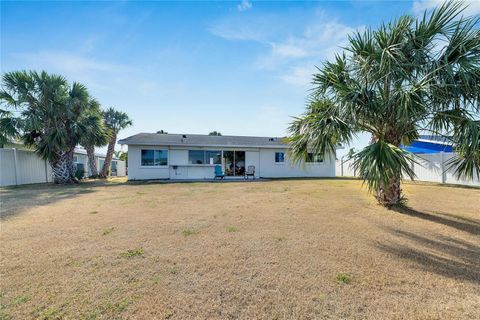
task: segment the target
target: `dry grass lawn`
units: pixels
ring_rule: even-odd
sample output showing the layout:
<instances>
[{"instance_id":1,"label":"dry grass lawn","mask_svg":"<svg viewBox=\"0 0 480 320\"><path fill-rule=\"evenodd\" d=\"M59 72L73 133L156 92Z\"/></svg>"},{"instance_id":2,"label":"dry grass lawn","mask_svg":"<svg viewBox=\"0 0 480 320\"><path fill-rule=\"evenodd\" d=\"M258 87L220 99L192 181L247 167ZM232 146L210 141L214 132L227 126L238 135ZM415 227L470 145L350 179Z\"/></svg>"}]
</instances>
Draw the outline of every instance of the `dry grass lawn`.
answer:
<instances>
[{"instance_id":1,"label":"dry grass lawn","mask_svg":"<svg viewBox=\"0 0 480 320\"><path fill-rule=\"evenodd\" d=\"M114 319L118 318L141 319L480 319L480 189L418 184L404 184L410 210L390 211L376 205L373 199L357 180L326 179L220 183L132 184L117 180L106 183L93 182L74 186L32 186L2 189L1 194L1 319Z\"/></svg>"}]
</instances>

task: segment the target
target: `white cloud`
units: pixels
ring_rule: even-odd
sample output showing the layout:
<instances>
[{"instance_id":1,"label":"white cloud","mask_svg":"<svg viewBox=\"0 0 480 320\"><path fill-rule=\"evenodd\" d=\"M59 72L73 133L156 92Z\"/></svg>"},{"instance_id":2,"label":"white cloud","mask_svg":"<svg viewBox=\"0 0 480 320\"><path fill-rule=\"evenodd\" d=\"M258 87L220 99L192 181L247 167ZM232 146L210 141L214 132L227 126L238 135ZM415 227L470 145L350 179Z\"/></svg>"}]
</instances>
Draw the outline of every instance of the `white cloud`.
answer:
<instances>
[{"instance_id":1,"label":"white cloud","mask_svg":"<svg viewBox=\"0 0 480 320\"><path fill-rule=\"evenodd\" d=\"M309 63L305 63L304 65L296 66L289 68L288 72L280 76L280 79L289 84L300 86L308 86L312 80L312 76L316 69L313 62Z\"/></svg>"},{"instance_id":2,"label":"white cloud","mask_svg":"<svg viewBox=\"0 0 480 320\"><path fill-rule=\"evenodd\" d=\"M65 72L66 73L75 73L89 71L118 71L125 70L127 67L106 62L99 61L82 56L65 52L41 51L34 53L18 54L17 57L24 60L26 63L41 66L47 66L53 69Z\"/></svg>"},{"instance_id":3,"label":"white cloud","mask_svg":"<svg viewBox=\"0 0 480 320\"><path fill-rule=\"evenodd\" d=\"M208 31L214 35L229 40L234 40L253 41L264 42L275 35L279 28L272 28L277 22L276 16L266 15L260 15L231 15L216 21L208 26Z\"/></svg>"},{"instance_id":4,"label":"white cloud","mask_svg":"<svg viewBox=\"0 0 480 320\"><path fill-rule=\"evenodd\" d=\"M248 10L252 8L252 3L247 0L242 0L240 4L237 5L237 8L240 12Z\"/></svg>"},{"instance_id":5,"label":"white cloud","mask_svg":"<svg viewBox=\"0 0 480 320\"><path fill-rule=\"evenodd\" d=\"M254 66L259 69L268 70L276 74L275 76L290 84L301 86L308 86L312 74L315 70L315 65L318 65L325 60L333 58L335 53L341 51L341 47L347 44L348 35L365 27L361 26L355 28L341 23L327 16L321 12L315 12L313 19L302 27L295 29L281 23L286 17L280 16L263 16L257 15L249 17L243 16L230 16L217 22L210 27L209 31L215 35L228 40L237 40L259 42L265 49L264 53L260 54L254 62ZM280 27L272 28L273 24Z\"/></svg>"},{"instance_id":6,"label":"white cloud","mask_svg":"<svg viewBox=\"0 0 480 320\"><path fill-rule=\"evenodd\" d=\"M446 2L442 0L415 0L412 9L415 15L422 15L425 10L430 10L439 6ZM464 12L464 15L468 16L480 14L480 0L467 0L463 2L467 7Z\"/></svg>"}]
</instances>

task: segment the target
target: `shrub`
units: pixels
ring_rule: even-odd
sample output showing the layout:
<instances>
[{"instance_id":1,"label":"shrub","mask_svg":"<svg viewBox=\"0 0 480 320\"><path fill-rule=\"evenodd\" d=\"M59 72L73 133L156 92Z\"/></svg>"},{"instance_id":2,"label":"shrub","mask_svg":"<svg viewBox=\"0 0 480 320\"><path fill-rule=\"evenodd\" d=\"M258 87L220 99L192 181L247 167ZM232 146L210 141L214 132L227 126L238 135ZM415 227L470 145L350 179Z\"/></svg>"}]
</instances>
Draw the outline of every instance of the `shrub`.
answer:
<instances>
[{"instance_id":1,"label":"shrub","mask_svg":"<svg viewBox=\"0 0 480 320\"><path fill-rule=\"evenodd\" d=\"M238 228L237 228L234 226L228 226L227 228L227 232L238 232Z\"/></svg>"},{"instance_id":2,"label":"shrub","mask_svg":"<svg viewBox=\"0 0 480 320\"><path fill-rule=\"evenodd\" d=\"M140 256L143 255L144 251L144 249L140 247L141 248L139 248L128 250L125 252L120 253L120 257L128 258L132 258L136 256Z\"/></svg>"},{"instance_id":3,"label":"shrub","mask_svg":"<svg viewBox=\"0 0 480 320\"><path fill-rule=\"evenodd\" d=\"M336 277L337 282L346 284L350 283L351 280L351 276L348 274L342 273L338 273L337 272Z\"/></svg>"}]
</instances>

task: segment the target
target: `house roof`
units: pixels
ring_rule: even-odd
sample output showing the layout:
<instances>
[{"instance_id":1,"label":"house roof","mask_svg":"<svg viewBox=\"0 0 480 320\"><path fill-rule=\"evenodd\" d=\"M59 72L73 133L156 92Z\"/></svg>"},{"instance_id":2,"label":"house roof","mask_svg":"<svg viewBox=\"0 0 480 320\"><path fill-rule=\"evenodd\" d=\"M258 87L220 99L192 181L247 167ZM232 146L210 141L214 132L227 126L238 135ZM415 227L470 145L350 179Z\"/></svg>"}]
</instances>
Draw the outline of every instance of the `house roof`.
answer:
<instances>
[{"instance_id":1,"label":"house roof","mask_svg":"<svg viewBox=\"0 0 480 320\"><path fill-rule=\"evenodd\" d=\"M74 151L74 155L75 154L87 155L87 153L85 149L79 147L75 147ZM94 155L97 157L101 158L105 158L107 156L104 154L95 152ZM114 160L121 160L118 157L114 156L111 158Z\"/></svg>"},{"instance_id":2,"label":"house roof","mask_svg":"<svg viewBox=\"0 0 480 320\"><path fill-rule=\"evenodd\" d=\"M277 148L285 148L289 145L280 137L264 137L242 136L230 136L226 135L218 136L203 135L197 134L169 134L147 133L140 133L118 141L119 144L136 145L153 145L176 146L219 147L254 147Z\"/></svg>"},{"instance_id":3,"label":"house roof","mask_svg":"<svg viewBox=\"0 0 480 320\"><path fill-rule=\"evenodd\" d=\"M443 142L429 141L420 139L418 140L414 140L411 144L407 146L401 145L401 148L412 153L419 154L427 154L443 152L453 152L452 144L451 146Z\"/></svg>"}]
</instances>

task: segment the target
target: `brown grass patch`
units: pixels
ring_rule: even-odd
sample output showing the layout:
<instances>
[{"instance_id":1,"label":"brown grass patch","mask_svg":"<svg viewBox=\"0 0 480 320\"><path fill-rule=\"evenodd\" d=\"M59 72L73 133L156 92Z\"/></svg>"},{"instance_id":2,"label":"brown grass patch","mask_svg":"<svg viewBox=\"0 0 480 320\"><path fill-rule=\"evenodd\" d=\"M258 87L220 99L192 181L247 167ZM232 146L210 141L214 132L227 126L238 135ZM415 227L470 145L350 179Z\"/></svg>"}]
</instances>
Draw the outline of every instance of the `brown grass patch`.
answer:
<instances>
[{"instance_id":1,"label":"brown grass patch","mask_svg":"<svg viewBox=\"0 0 480 320\"><path fill-rule=\"evenodd\" d=\"M0 189L2 216L0 250L0 319L58 318L81 319L133 318L138 319L223 319L230 318L253 319L475 319L480 313L480 189L406 183L403 187L409 200L407 208L395 211L379 207L357 180L290 180L238 183L132 184L117 179L109 182L90 182L68 187L42 185Z\"/></svg>"}]
</instances>

